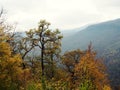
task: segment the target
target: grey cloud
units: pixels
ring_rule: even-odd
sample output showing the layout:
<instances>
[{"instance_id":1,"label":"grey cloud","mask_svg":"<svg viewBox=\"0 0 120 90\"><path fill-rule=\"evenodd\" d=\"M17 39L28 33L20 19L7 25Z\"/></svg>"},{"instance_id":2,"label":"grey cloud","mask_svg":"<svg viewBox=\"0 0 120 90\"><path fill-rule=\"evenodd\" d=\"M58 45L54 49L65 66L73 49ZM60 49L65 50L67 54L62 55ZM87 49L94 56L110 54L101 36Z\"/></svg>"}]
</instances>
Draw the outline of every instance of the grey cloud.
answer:
<instances>
[{"instance_id":1,"label":"grey cloud","mask_svg":"<svg viewBox=\"0 0 120 90\"><path fill-rule=\"evenodd\" d=\"M12 22L17 21L19 25L18 24L18 29L20 26L20 28L22 27L26 29L27 28L34 28L37 24L40 19L45 19L51 22L54 27L56 27L64 29L70 28L79 27L86 24L98 22L105 20L116 18L119 18L120 16L119 9L120 11L120 0L0 0L0 5L2 5L8 12L8 20Z\"/></svg>"},{"instance_id":2,"label":"grey cloud","mask_svg":"<svg viewBox=\"0 0 120 90\"><path fill-rule=\"evenodd\" d=\"M120 7L120 0L92 0L96 6L103 8L116 7Z\"/></svg>"}]
</instances>

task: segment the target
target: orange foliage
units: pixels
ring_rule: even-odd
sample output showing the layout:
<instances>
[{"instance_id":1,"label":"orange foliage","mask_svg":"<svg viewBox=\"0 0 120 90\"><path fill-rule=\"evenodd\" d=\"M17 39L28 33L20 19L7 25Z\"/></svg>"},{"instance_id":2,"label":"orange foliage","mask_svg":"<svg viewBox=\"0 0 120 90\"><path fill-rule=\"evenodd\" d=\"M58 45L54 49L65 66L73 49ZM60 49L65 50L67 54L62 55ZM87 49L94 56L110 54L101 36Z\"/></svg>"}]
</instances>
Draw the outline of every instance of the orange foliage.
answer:
<instances>
[{"instance_id":1,"label":"orange foliage","mask_svg":"<svg viewBox=\"0 0 120 90\"><path fill-rule=\"evenodd\" d=\"M89 47L85 54L80 60L80 61L75 67L75 76L77 77L76 84L77 85L79 86L80 85L86 81L84 80L88 80L94 85L92 86L98 90L102 90L103 87L105 87L103 86L107 84L107 78L105 72L105 67L102 63L100 59L99 61L96 57L95 58L96 54L93 50L92 52L91 46L90 49Z\"/></svg>"}]
</instances>

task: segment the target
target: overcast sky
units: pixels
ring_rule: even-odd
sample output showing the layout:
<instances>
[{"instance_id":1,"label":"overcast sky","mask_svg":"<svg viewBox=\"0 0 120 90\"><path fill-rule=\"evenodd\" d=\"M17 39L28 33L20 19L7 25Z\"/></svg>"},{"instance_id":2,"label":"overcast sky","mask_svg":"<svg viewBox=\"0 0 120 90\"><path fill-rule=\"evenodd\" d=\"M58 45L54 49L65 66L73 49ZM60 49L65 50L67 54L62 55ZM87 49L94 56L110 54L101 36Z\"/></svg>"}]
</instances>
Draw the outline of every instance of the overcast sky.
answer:
<instances>
[{"instance_id":1,"label":"overcast sky","mask_svg":"<svg viewBox=\"0 0 120 90\"><path fill-rule=\"evenodd\" d=\"M52 26L52 27L61 29L61 30L77 28L88 24L97 23L103 21L115 19L120 18L120 0L0 0L0 6L4 8L7 12L7 20L11 23L18 23L17 28L18 29L23 31L24 30L28 30L28 29L37 27L38 22L42 19L46 19L47 21L51 22Z\"/></svg>"}]
</instances>

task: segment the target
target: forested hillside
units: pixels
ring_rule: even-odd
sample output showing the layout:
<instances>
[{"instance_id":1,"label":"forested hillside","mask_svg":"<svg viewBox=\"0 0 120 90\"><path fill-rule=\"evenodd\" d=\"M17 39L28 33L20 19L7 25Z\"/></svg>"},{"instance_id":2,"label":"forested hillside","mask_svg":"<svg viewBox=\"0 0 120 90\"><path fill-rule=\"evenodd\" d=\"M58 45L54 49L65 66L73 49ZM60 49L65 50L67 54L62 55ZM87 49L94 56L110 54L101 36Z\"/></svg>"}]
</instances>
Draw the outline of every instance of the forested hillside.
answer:
<instances>
[{"instance_id":1,"label":"forested hillside","mask_svg":"<svg viewBox=\"0 0 120 90\"><path fill-rule=\"evenodd\" d=\"M120 19L115 19L117 20L113 20L109 21L96 24L91 25L81 30L81 28L78 32L74 33L71 35L67 37L63 38L62 47L64 51L77 49L78 48L82 48L80 49L85 50L87 46L91 41L94 48L97 52L97 55L100 57L104 58L105 62L106 66L107 64L107 69L109 73L110 77L110 78L112 85L120 85L120 77L119 79L120 73L119 67L120 63ZM74 29L73 30L74 32Z\"/></svg>"},{"instance_id":2,"label":"forested hillside","mask_svg":"<svg viewBox=\"0 0 120 90\"><path fill-rule=\"evenodd\" d=\"M110 77L110 74L114 72L108 72L106 68L109 64L116 64L112 62L107 63L107 60L106 62L101 58L97 57L97 53L93 48L92 43L88 43L85 50L81 49L81 48L70 51L68 51L62 54L61 53L63 49L61 47L61 42L64 37L58 29L52 30L49 27L51 24L45 20L41 20L38 24L38 27L34 27L26 32L25 32L24 36L20 36L15 32L11 31L13 30L12 26L11 26L5 22L2 16L3 13L1 11L0 28L0 90L113 90L111 89L119 90L120 84L114 82L118 82L116 78L116 80L112 77ZM110 82L113 80L114 84ZM35 52L37 49L37 53ZM72 46L75 46L75 42L74 45ZM113 69L115 68L110 67ZM112 58L111 59L113 62Z\"/></svg>"}]
</instances>

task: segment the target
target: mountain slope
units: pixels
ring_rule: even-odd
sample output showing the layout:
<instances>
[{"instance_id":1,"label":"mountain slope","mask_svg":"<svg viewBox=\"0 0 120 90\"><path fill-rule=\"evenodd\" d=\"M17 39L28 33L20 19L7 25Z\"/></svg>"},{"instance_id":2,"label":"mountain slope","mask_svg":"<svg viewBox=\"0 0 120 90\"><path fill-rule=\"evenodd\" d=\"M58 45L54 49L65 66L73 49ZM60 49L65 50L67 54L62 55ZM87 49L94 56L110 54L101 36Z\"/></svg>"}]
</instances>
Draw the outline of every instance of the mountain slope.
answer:
<instances>
[{"instance_id":1,"label":"mountain slope","mask_svg":"<svg viewBox=\"0 0 120 90\"><path fill-rule=\"evenodd\" d=\"M104 61L107 67L107 70L109 78L111 85L111 86L116 87L120 86L120 19L116 19L116 20L109 21L92 25L91 25L87 27L81 31L79 31L70 35L71 36L65 37L63 39L62 44L62 48L63 52L75 49L86 49L90 42L92 42L92 43L94 50L97 50L97 55L101 57L101 56L103 57L105 61ZM117 90L119 89L115 89L113 90ZM74 29L73 30L74 32Z\"/></svg>"},{"instance_id":2,"label":"mountain slope","mask_svg":"<svg viewBox=\"0 0 120 90\"><path fill-rule=\"evenodd\" d=\"M97 24L91 25L87 27L81 31L79 31L72 35L68 37L65 37L63 40L62 45L63 51L64 51L80 48L80 49L84 49L87 48L88 44L91 42L92 42L94 49L99 51L99 52L108 50L112 50L120 48L120 19L116 19L116 20L109 21Z\"/></svg>"}]
</instances>

